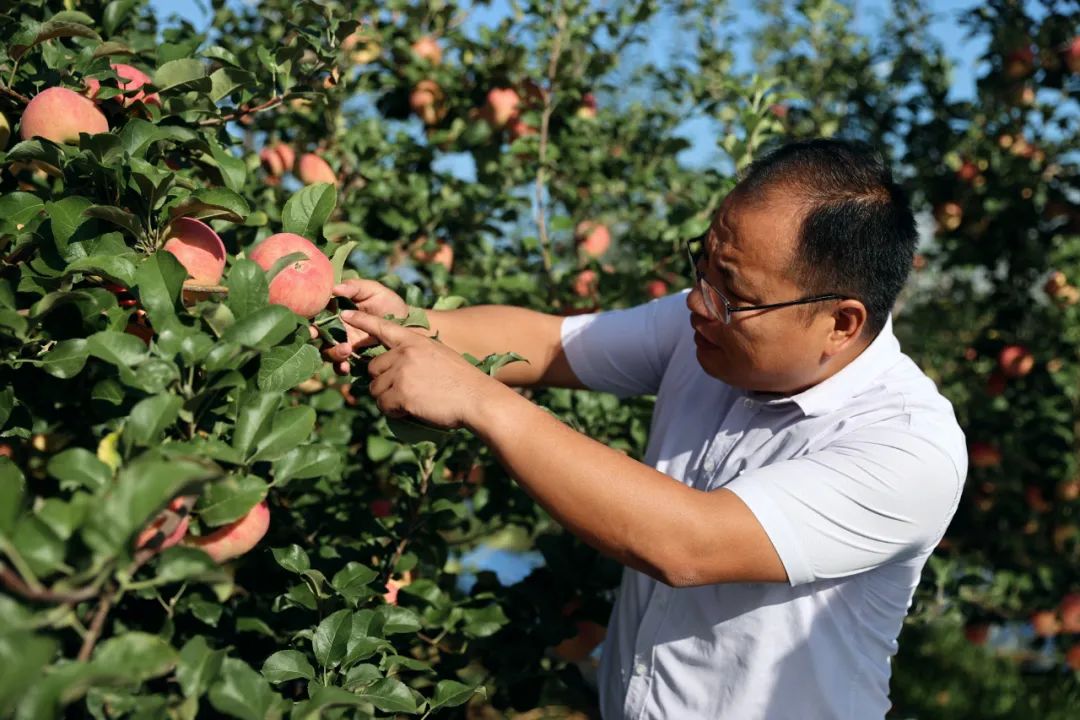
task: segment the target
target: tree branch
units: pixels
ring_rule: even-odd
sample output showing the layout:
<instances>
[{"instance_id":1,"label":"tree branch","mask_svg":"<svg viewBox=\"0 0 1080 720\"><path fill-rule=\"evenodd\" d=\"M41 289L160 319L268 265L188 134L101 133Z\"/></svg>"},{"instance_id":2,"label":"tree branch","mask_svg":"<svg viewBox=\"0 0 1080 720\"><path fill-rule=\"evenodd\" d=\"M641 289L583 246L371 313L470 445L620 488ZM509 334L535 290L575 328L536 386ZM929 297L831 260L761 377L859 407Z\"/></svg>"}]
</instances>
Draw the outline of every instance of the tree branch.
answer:
<instances>
[{"instance_id":1,"label":"tree branch","mask_svg":"<svg viewBox=\"0 0 1080 720\"><path fill-rule=\"evenodd\" d=\"M199 126L218 126L247 115L252 115L275 107L283 102L284 98L281 96L276 96L259 105L253 106L244 105L237 110L233 112L217 118L206 119L199 122Z\"/></svg>"},{"instance_id":2,"label":"tree branch","mask_svg":"<svg viewBox=\"0 0 1080 720\"><path fill-rule=\"evenodd\" d=\"M7 589L25 599L36 601L69 604L73 604L93 598L99 594L100 584L96 584L71 591L57 591L44 588L34 588L27 584L19 575L6 565L0 564L0 583Z\"/></svg>"},{"instance_id":3,"label":"tree branch","mask_svg":"<svg viewBox=\"0 0 1080 720\"><path fill-rule=\"evenodd\" d=\"M0 93L16 100L24 105L29 104L30 100L31 99L19 93L6 85L0 84Z\"/></svg>"},{"instance_id":4,"label":"tree branch","mask_svg":"<svg viewBox=\"0 0 1080 720\"><path fill-rule=\"evenodd\" d=\"M561 11L556 20L557 33L554 39L547 73L548 87L544 95L544 104L541 119L537 174L535 184L536 208L536 222L538 229L539 241L544 268L549 280L549 299L555 288L551 282L552 263L546 224L546 210L544 200L544 191L546 183L545 166L551 116L555 105L554 99L557 89L557 72L559 58L561 54L563 38L567 24L567 14Z\"/></svg>"},{"instance_id":5,"label":"tree branch","mask_svg":"<svg viewBox=\"0 0 1080 720\"><path fill-rule=\"evenodd\" d=\"M85 662L89 660L95 645L101 634L106 619L115 597L113 592L107 592L101 599L77 657L78 661Z\"/></svg>"}]
</instances>

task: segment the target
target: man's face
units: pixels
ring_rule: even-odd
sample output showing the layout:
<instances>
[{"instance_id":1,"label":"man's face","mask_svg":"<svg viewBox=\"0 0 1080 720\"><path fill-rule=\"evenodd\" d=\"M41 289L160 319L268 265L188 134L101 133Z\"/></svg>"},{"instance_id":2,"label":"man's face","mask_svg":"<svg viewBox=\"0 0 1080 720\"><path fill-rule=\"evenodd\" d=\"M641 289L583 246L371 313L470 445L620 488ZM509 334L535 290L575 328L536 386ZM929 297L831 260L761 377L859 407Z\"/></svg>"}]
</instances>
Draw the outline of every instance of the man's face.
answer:
<instances>
[{"instance_id":1,"label":"man's face","mask_svg":"<svg viewBox=\"0 0 1080 720\"><path fill-rule=\"evenodd\" d=\"M697 284L687 298L697 349L697 358L706 373L736 387L748 390L792 394L820 382L826 340L834 326L827 301L808 327L803 316L804 307L796 306L732 313L730 325L714 318L705 306L701 288ZM794 249L799 222L798 206L780 196L749 203L735 191L727 196L713 218L699 265L709 283L721 290L734 307L785 302L801 298L809 294L787 275ZM714 296L715 304L722 309L722 301Z\"/></svg>"}]
</instances>

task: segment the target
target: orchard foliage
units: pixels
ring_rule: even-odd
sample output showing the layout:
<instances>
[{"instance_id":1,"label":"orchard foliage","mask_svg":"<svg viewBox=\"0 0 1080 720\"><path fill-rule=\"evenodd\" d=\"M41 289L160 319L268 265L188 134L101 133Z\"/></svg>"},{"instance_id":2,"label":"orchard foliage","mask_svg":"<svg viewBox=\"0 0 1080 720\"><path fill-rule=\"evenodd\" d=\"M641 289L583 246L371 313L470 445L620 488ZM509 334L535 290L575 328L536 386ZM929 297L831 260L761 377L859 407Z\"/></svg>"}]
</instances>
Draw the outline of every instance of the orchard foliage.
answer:
<instances>
[{"instance_id":1,"label":"orchard foliage","mask_svg":"<svg viewBox=\"0 0 1080 720\"><path fill-rule=\"evenodd\" d=\"M888 42L876 48L851 30L845 6L826 0L799 4L764 3L758 77L735 74L722 3L627 1L601 13L580 2L527 2L476 33L464 21L485 3L213 2L210 28L160 23L141 0L28 1L0 11L0 669L0 717L491 717L546 706L592 708L589 652L602 635L620 568L560 530L467 432L443 433L383 418L366 393L362 357L350 378L334 376L307 332L311 308L324 340L340 334L334 301L323 310L290 301L324 297L326 278L373 277L400 291L414 309L403 324L425 327L424 309L502 302L562 315L635 304L687 285L681 241L702 232L740 165L780 138L841 132L890 147L921 208L935 208L940 227L896 319L906 345L955 402L977 455L962 510L929 573L904 635L894 683L897 708L919 717L1056 717L1076 705L1076 609L1065 611L1077 584L1078 245L1076 166L1076 10L1026 12L998 1L969 16L971 30L991 40L976 101L952 99L943 54L926 35L919 2L897 2ZM522 390L577 429L638 458L643 453L651 404L580 391ZM463 566L463 555L480 544L538 551L545 564L515 585ZM678 127L693 114L715 118L725 162L701 170L677 159L689 146ZM1043 640L989 653L963 637L992 626L991 638L1047 608ZM668 64L637 61L661 12L676 16L688 39ZM305 239L270 255L259 243L283 232ZM518 357L507 354L471 359L490 373ZM33 102L59 94L61 110L30 113ZM307 294L310 274L325 285Z\"/></svg>"}]
</instances>

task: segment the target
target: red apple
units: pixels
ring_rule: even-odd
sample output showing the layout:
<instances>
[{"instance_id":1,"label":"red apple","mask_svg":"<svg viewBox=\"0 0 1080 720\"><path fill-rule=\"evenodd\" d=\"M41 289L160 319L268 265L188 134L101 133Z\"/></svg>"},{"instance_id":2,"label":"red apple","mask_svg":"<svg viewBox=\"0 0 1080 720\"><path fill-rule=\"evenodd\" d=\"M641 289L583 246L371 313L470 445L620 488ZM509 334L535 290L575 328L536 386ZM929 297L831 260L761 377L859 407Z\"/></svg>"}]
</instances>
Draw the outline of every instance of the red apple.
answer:
<instances>
[{"instance_id":1,"label":"red apple","mask_svg":"<svg viewBox=\"0 0 1080 720\"><path fill-rule=\"evenodd\" d=\"M286 143L279 142L263 148L260 152L260 159L264 167L271 176L277 177L293 169L295 158L295 154L291 146Z\"/></svg>"},{"instance_id":2,"label":"red apple","mask_svg":"<svg viewBox=\"0 0 1080 720\"><path fill-rule=\"evenodd\" d=\"M1002 461L1002 456L1000 450L995 446L991 444L983 442L972 442L969 447L969 459L972 466L979 468L990 468L1000 465Z\"/></svg>"},{"instance_id":3,"label":"red apple","mask_svg":"<svg viewBox=\"0 0 1080 720\"><path fill-rule=\"evenodd\" d=\"M1031 509L1036 512L1041 513L1049 512L1052 508L1051 504L1046 501L1042 489L1035 485L1026 485L1024 492L1025 500Z\"/></svg>"},{"instance_id":4,"label":"red apple","mask_svg":"<svg viewBox=\"0 0 1080 720\"><path fill-rule=\"evenodd\" d=\"M95 134L108 132L109 128L106 118L92 101L71 90L59 87L52 87L41 92L32 98L22 113L20 124L20 135L23 140L29 140L35 137L43 137L58 144L71 143L78 143L80 132Z\"/></svg>"},{"instance_id":5,"label":"red apple","mask_svg":"<svg viewBox=\"0 0 1080 720\"><path fill-rule=\"evenodd\" d=\"M963 216L963 208L957 203L952 201L948 201L937 206L934 211L935 218L938 222L940 227L947 231L954 231L960 226Z\"/></svg>"},{"instance_id":6,"label":"red apple","mask_svg":"<svg viewBox=\"0 0 1080 720\"><path fill-rule=\"evenodd\" d=\"M413 43L411 47L413 54L417 57L428 62L433 65L440 65L442 58L442 51L436 39L431 36L424 36Z\"/></svg>"},{"instance_id":7,"label":"red apple","mask_svg":"<svg viewBox=\"0 0 1080 720\"><path fill-rule=\"evenodd\" d=\"M1036 635L1040 637L1052 637L1058 634L1060 626L1057 616L1052 610L1042 610L1032 614L1030 620Z\"/></svg>"},{"instance_id":8,"label":"red apple","mask_svg":"<svg viewBox=\"0 0 1080 720\"><path fill-rule=\"evenodd\" d=\"M321 157L313 153L306 153L301 155L297 163L297 175L304 184L325 183L337 185L337 177L331 166Z\"/></svg>"},{"instance_id":9,"label":"red apple","mask_svg":"<svg viewBox=\"0 0 1080 720\"><path fill-rule=\"evenodd\" d=\"M575 229L575 239L579 248L585 255L596 258L601 256L609 249L611 242L610 232L606 225L598 222L588 221L579 222Z\"/></svg>"},{"instance_id":10,"label":"red apple","mask_svg":"<svg viewBox=\"0 0 1080 720\"><path fill-rule=\"evenodd\" d=\"M572 286L573 291L577 296L585 298L597 293L598 275L594 270L587 269L580 272L573 281Z\"/></svg>"},{"instance_id":11,"label":"red apple","mask_svg":"<svg viewBox=\"0 0 1080 720\"><path fill-rule=\"evenodd\" d=\"M980 174L980 170L977 164L969 160L965 160L957 171L957 175L963 182L973 182Z\"/></svg>"},{"instance_id":12,"label":"red apple","mask_svg":"<svg viewBox=\"0 0 1080 720\"><path fill-rule=\"evenodd\" d=\"M392 504L390 500L383 498L373 500L370 504L369 507L373 516L377 518L383 518L389 516L392 512Z\"/></svg>"},{"instance_id":13,"label":"red apple","mask_svg":"<svg viewBox=\"0 0 1080 720\"><path fill-rule=\"evenodd\" d=\"M303 237L290 233L278 233L267 238L251 250L248 257L265 270L269 270L279 259L293 253L300 252L307 256L307 260L299 260L281 270L269 284L269 299L271 303L285 306L302 316L310 318L325 308L329 301L334 283L334 270L330 261L320 249Z\"/></svg>"},{"instance_id":14,"label":"red apple","mask_svg":"<svg viewBox=\"0 0 1080 720\"><path fill-rule=\"evenodd\" d=\"M999 370L994 370L989 377L986 386L986 392L989 397L997 397L1003 394L1007 385L1007 380L1004 374Z\"/></svg>"},{"instance_id":15,"label":"red apple","mask_svg":"<svg viewBox=\"0 0 1080 720\"><path fill-rule=\"evenodd\" d=\"M163 250L172 253L187 270L190 281L199 284L214 285L220 282L224 271L226 254L224 245L217 233L209 226L202 221L186 217L175 219L171 225Z\"/></svg>"},{"instance_id":16,"label":"red apple","mask_svg":"<svg viewBox=\"0 0 1080 720\"><path fill-rule=\"evenodd\" d=\"M443 265L449 272L453 266L454 254L452 246L444 239L437 240L437 245L436 249L432 250L425 249L426 239L422 235L413 246L412 257L419 262L429 264L436 264Z\"/></svg>"},{"instance_id":17,"label":"red apple","mask_svg":"<svg viewBox=\"0 0 1080 720\"><path fill-rule=\"evenodd\" d=\"M965 636L971 644L979 646L985 645L988 639L990 628L989 623L972 623L965 626L964 631Z\"/></svg>"},{"instance_id":18,"label":"red apple","mask_svg":"<svg viewBox=\"0 0 1080 720\"><path fill-rule=\"evenodd\" d=\"M1003 69L1006 76L1012 79L1020 79L1028 76L1034 71L1034 54L1030 47L1024 46L1015 49L1006 54L1003 64Z\"/></svg>"},{"instance_id":19,"label":"red apple","mask_svg":"<svg viewBox=\"0 0 1080 720\"><path fill-rule=\"evenodd\" d=\"M342 42L342 49L349 57L354 64L361 65L369 63L378 58L382 50L381 46L377 38L364 29L360 29L347 36Z\"/></svg>"},{"instance_id":20,"label":"red apple","mask_svg":"<svg viewBox=\"0 0 1080 720\"><path fill-rule=\"evenodd\" d=\"M576 111L575 115L579 118L587 120L591 120L596 118L598 113L598 108L596 99L593 93L585 93L582 97L582 103Z\"/></svg>"},{"instance_id":21,"label":"red apple","mask_svg":"<svg viewBox=\"0 0 1080 720\"><path fill-rule=\"evenodd\" d=\"M494 88L488 92L485 109L485 114L490 123L496 128L503 128L513 119L517 117L521 101L520 96L513 88Z\"/></svg>"},{"instance_id":22,"label":"red apple","mask_svg":"<svg viewBox=\"0 0 1080 720\"><path fill-rule=\"evenodd\" d=\"M156 92L148 95L140 89L143 85L151 83L151 78L144 72L130 65L121 63L111 64L112 70L119 76L118 87L124 92L124 96L119 96L114 99L119 99L124 107L128 107L135 102L140 101L149 105L161 105L160 97ZM91 99L95 98L100 88L100 82L95 78L86 78L87 96Z\"/></svg>"},{"instance_id":23,"label":"red apple","mask_svg":"<svg viewBox=\"0 0 1080 720\"><path fill-rule=\"evenodd\" d=\"M655 279L648 282L646 286L646 294L652 298L659 298L665 296L668 291L668 287L666 283L661 280Z\"/></svg>"},{"instance_id":24,"label":"red apple","mask_svg":"<svg viewBox=\"0 0 1080 720\"><path fill-rule=\"evenodd\" d=\"M1031 352L1021 345L1008 345L1001 350L998 357L998 365L1001 371L1006 377L1013 378L1023 377L1031 372L1035 364L1035 359Z\"/></svg>"},{"instance_id":25,"label":"red apple","mask_svg":"<svg viewBox=\"0 0 1080 720\"><path fill-rule=\"evenodd\" d=\"M1061 620L1061 630L1066 633L1080 633L1080 593L1071 593L1063 597L1059 605L1058 610Z\"/></svg>"},{"instance_id":26,"label":"red apple","mask_svg":"<svg viewBox=\"0 0 1080 720\"><path fill-rule=\"evenodd\" d=\"M445 95L438 83L430 79L425 79L418 82L410 94L409 99L410 108L428 126L435 125L445 117L447 111Z\"/></svg>"},{"instance_id":27,"label":"red apple","mask_svg":"<svg viewBox=\"0 0 1080 720\"><path fill-rule=\"evenodd\" d=\"M775 117L782 120L787 117L789 110L788 105L777 103L770 105L769 109L770 113Z\"/></svg>"},{"instance_id":28,"label":"red apple","mask_svg":"<svg viewBox=\"0 0 1080 720\"><path fill-rule=\"evenodd\" d=\"M1064 65L1073 73L1080 73L1080 34L1068 42L1063 52Z\"/></svg>"},{"instance_id":29,"label":"red apple","mask_svg":"<svg viewBox=\"0 0 1080 720\"><path fill-rule=\"evenodd\" d=\"M1065 656L1067 665L1074 671L1080 671L1080 641L1068 649Z\"/></svg>"},{"instance_id":30,"label":"red apple","mask_svg":"<svg viewBox=\"0 0 1080 720\"><path fill-rule=\"evenodd\" d=\"M411 571L406 571L400 579L390 577L386 582L387 591L383 596L385 603L392 605L397 605L398 594L401 588L411 584L412 576Z\"/></svg>"},{"instance_id":31,"label":"red apple","mask_svg":"<svg viewBox=\"0 0 1080 720\"><path fill-rule=\"evenodd\" d=\"M254 506L245 516L206 535L195 538L188 538L187 544L203 549L213 560L219 564L240 556L250 551L261 541L269 527L270 515L267 503L263 501Z\"/></svg>"}]
</instances>

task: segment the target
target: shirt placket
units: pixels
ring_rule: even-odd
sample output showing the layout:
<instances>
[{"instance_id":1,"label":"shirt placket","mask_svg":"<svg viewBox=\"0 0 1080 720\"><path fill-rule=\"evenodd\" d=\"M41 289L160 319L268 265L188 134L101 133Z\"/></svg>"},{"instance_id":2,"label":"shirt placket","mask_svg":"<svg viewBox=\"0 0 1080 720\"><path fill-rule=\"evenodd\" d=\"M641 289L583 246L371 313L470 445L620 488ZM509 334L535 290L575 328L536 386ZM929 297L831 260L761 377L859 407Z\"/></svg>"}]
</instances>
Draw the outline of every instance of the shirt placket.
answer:
<instances>
[{"instance_id":1,"label":"shirt placket","mask_svg":"<svg viewBox=\"0 0 1080 720\"><path fill-rule=\"evenodd\" d=\"M638 632L624 707L625 717L640 720L646 716L648 690L653 678L655 662L655 641L672 604L674 589L657 581L646 607ZM708 483L708 479L721 465L742 436L745 429L760 409L761 403L744 396L733 403L720 428L730 430L737 429L724 442L710 446L697 474L699 482L695 482L695 487Z\"/></svg>"}]
</instances>

